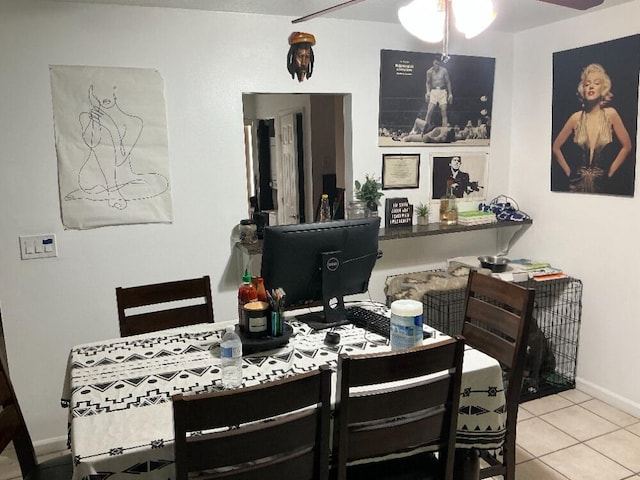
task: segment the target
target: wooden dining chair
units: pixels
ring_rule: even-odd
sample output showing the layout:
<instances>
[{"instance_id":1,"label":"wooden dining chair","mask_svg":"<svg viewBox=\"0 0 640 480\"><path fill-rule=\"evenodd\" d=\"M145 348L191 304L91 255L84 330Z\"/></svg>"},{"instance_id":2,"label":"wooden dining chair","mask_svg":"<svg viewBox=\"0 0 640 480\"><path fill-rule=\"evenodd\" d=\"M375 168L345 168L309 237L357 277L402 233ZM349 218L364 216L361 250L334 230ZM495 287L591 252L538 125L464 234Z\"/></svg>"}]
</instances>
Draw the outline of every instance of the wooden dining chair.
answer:
<instances>
[{"instance_id":1,"label":"wooden dining chair","mask_svg":"<svg viewBox=\"0 0 640 480\"><path fill-rule=\"evenodd\" d=\"M122 337L200 323L214 323L213 305L209 275L198 278L139 286L125 288L121 287L116 288L116 296L119 319L120 333ZM142 311L133 313L126 310L139 307ZM190 302L184 306L174 302L181 302Z\"/></svg>"},{"instance_id":2,"label":"wooden dining chair","mask_svg":"<svg viewBox=\"0 0 640 480\"><path fill-rule=\"evenodd\" d=\"M331 384L331 370L325 365L316 370L245 388L195 395L176 395L172 396L174 416L176 480L186 480L190 472L202 473L207 479L254 480L324 480L328 479Z\"/></svg>"},{"instance_id":3,"label":"wooden dining chair","mask_svg":"<svg viewBox=\"0 0 640 480\"><path fill-rule=\"evenodd\" d=\"M338 364L338 389L334 430L334 450L337 454L337 479L377 479L382 480L453 479L456 431L464 347L464 338L457 337L433 344L405 350L357 355L340 354ZM408 454L403 458L373 462L388 454ZM432 453L414 453L425 447L438 451L438 458Z\"/></svg>"},{"instance_id":4,"label":"wooden dining chair","mask_svg":"<svg viewBox=\"0 0 640 480\"><path fill-rule=\"evenodd\" d=\"M13 388L4 359L0 359L0 452L3 452L10 442L13 443L22 474L24 480L71 480L73 468L71 455L69 454L55 458L45 462L38 463L33 445Z\"/></svg>"},{"instance_id":5,"label":"wooden dining chair","mask_svg":"<svg viewBox=\"0 0 640 480\"><path fill-rule=\"evenodd\" d=\"M501 475L507 480L515 480L515 458L517 417L527 345L534 303L535 290L472 271L469 276L466 294L464 319L462 332L467 344L498 360L503 368L506 394L506 432L501 455L493 455L486 451L481 451L481 458L490 465L480 471L480 479Z\"/></svg>"}]
</instances>

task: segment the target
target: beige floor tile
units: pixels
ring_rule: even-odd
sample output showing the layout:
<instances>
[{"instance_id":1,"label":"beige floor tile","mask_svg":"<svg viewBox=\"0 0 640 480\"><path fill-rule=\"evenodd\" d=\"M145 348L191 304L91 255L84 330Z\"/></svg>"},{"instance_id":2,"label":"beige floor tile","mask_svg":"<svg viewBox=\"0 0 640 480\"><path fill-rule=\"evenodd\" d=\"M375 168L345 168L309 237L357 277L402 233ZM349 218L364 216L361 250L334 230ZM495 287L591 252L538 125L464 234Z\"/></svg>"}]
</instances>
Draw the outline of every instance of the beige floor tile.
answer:
<instances>
[{"instance_id":1,"label":"beige floor tile","mask_svg":"<svg viewBox=\"0 0 640 480\"><path fill-rule=\"evenodd\" d=\"M583 444L579 444L544 456L540 459L545 463L561 473L571 480L620 480L629 477L634 473Z\"/></svg>"},{"instance_id":2,"label":"beige floor tile","mask_svg":"<svg viewBox=\"0 0 640 480\"><path fill-rule=\"evenodd\" d=\"M544 397L527 402L522 404L522 408L535 415L540 415L573 405L574 403L558 395L552 395L550 396Z\"/></svg>"},{"instance_id":3,"label":"beige floor tile","mask_svg":"<svg viewBox=\"0 0 640 480\"><path fill-rule=\"evenodd\" d=\"M557 394L575 403L580 403L592 399L593 397L577 389L572 389Z\"/></svg>"},{"instance_id":4,"label":"beige floor tile","mask_svg":"<svg viewBox=\"0 0 640 480\"><path fill-rule=\"evenodd\" d=\"M518 422L534 417L534 415L522 407L519 407L518 412Z\"/></svg>"},{"instance_id":5,"label":"beige floor tile","mask_svg":"<svg viewBox=\"0 0 640 480\"><path fill-rule=\"evenodd\" d=\"M5 449L0 455L0 480L6 480L21 479L21 473L19 465L17 459L15 455L15 451L11 445Z\"/></svg>"},{"instance_id":6,"label":"beige floor tile","mask_svg":"<svg viewBox=\"0 0 640 480\"><path fill-rule=\"evenodd\" d=\"M570 407L559 411L556 411L539 417L568 434L581 441L587 440L613 431L619 428L618 426L589 411L578 405Z\"/></svg>"},{"instance_id":7,"label":"beige floor tile","mask_svg":"<svg viewBox=\"0 0 640 480\"><path fill-rule=\"evenodd\" d=\"M640 472L640 437L622 429L585 442L587 445L634 472Z\"/></svg>"},{"instance_id":8,"label":"beige floor tile","mask_svg":"<svg viewBox=\"0 0 640 480\"><path fill-rule=\"evenodd\" d=\"M517 480L569 480L564 476L539 460L535 458L534 460L516 465L516 476Z\"/></svg>"},{"instance_id":9,"label":"beige floor tile","mask_svg":"<svg viewBox=\"0 0 640 480\"><path fill-rule=\"evenodd\" d=\"M635 434L639 436L640 436L640 423L636 423L638 424L631 425L627 427L626 426L626 430L630 431Z\"/></svg>"},{"instance_id":10,"label":"beige floor tile","mask_svg":"<svg viewBox=\"0 0 640 480\"><path fill-rule=\"evenodd\" d=\"M531 460L535 458L532 454L528 452L524 449L518 445L516 445L516 464L523 463Z\"/></svg>"},{"instance_id":11,"label":"beige floor tile","mask_svg":"<svg viewBox=\"0 0 640 480\"><path fill-rule=\"evenodd\" d=\"M597 399L592 399L581 404L581 406L594 413L621 427L625 427L637 423L640 419L637 418L625 412L607 404Z\"/></svg>"},{"instance_id":12,"label":"beige floor tile","mask_svg":"<svg viewBox=\"0 0 640 480\"><path fill-rule=\"evenodd\" d=\"M528 452L535 456L539 456L559 450L578 443L576 439L570 436L546 422L538 418L532 418L518 423L517 430L517 444Z\"/></svg>"},{"instance_id":13,"label":"beige floor tile","mask_svg":"<svg viewBox=\"0 0 640 480\"><path fill-rule=\"evenodd\" d=\"M4 450L0 455L0 480L22 480L22 476L16 454L12 444ZM56 457L68 454L70 450L64 450L38 456L38 461L43 462Z\"/></svg>"}]
</instances>

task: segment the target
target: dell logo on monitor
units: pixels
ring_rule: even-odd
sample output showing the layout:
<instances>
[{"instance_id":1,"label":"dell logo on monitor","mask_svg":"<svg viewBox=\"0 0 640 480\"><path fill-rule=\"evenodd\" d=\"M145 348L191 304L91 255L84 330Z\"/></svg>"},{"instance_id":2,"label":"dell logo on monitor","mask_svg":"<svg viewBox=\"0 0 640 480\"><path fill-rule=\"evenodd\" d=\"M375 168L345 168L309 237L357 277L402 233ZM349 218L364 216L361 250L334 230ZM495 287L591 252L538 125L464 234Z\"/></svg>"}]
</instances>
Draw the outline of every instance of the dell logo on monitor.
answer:
<instances>
[{"instance_id":1,"label":"dell logo on monitor","mask_svg":"<svg viewBox=\"0 0 640 480\"><path fill-rule=\"evenodd\" d=\"M326 267L329 271L335 271L339 268L340 264L339 260L335 257L332 257L327 260Z\"/></svg>"}]
</instances>

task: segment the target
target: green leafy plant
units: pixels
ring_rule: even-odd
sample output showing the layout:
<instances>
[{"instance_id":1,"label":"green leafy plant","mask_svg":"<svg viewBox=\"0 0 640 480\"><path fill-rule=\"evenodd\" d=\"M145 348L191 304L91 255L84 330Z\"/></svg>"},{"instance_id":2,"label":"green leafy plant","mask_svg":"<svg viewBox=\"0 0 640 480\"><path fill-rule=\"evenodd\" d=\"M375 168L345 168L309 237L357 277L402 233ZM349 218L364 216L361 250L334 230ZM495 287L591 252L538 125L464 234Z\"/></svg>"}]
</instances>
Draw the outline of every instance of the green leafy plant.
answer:
<instances>
[{"instance_id":1,"label":"green leafy plant","mask_svg":"<svg viewBox=\"0 0 640 480\"><path fill-rule=\"evenodd\" d=\"M429 215L430 211L430 207L427 205L421 202L415 208L416 215L420 217L426 217Z\"/></svg>"},{"instance_id":2,"label":"green leafy plant","mask_svg":"<svg viewBox=\"0 0 640 480\"><path fill-rule=\"evenodd\" d=\"M363 183L355 179L355 195L358 200L362 200L371 203L378 204L380 198L384 195L381 191L382 185L379 180L372 175L366 174L365 179Z\"/></svg>"}]
</instances>

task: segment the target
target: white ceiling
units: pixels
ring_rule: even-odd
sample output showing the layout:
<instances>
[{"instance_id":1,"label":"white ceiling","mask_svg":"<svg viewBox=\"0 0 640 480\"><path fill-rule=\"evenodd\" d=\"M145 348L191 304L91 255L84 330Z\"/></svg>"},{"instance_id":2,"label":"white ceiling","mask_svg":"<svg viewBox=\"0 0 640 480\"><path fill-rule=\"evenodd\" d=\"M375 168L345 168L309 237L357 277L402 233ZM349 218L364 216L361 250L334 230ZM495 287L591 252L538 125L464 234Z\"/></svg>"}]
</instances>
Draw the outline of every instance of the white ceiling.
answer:
<instances>
[{"instance_id":1,"label":"white ceiling","mask_svg":"<svg viewBox=\"0 0 640 480\"><path fill-rule=\"evenodd\" d=\"M287 16L297 18L344 2L346 0L49 0L59 2L68 1L82 3L96 3L191 9ZM603 4L590 10L582 11L559 6L536 0L494 0L498 17L490 28L495 31L512 33L555 22L596 10L618 5L633 0L605 0ZM366 0L325 15L326 18L333 18L391 23L399 23L397 17L397 9L411 0ZM310 20L306 23L310 25L316 20Z\"/></svg>"}]
</instances>

